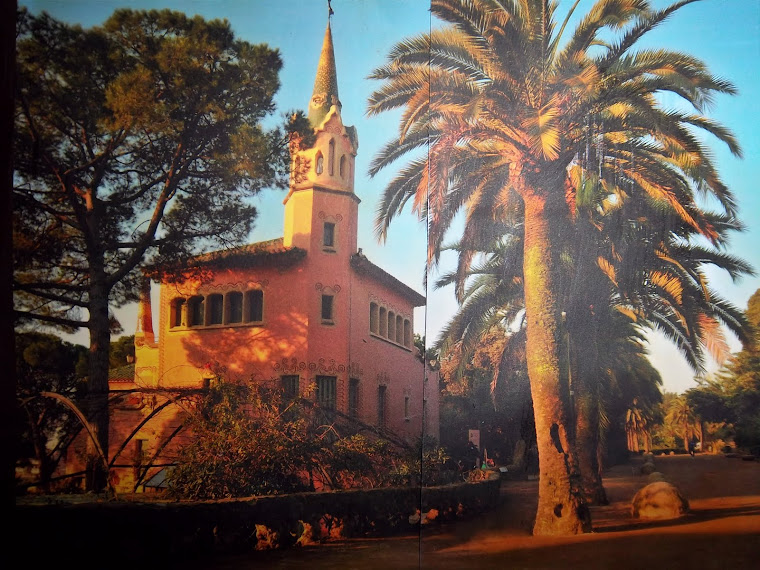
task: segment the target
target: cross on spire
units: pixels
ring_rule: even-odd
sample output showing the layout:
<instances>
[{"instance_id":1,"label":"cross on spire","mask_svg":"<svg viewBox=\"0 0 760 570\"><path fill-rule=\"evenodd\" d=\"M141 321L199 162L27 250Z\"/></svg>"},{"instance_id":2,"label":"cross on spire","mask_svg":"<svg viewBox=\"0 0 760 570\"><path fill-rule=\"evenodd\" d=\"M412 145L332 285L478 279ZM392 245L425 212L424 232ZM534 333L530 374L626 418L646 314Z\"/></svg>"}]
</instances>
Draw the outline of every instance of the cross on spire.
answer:
<instances>
[{"instance_id":1,"label":"cross on spire","mask_svg":"<svg viewBox=\"0 0 760 570\"><path fill-rule=\"evenodd\" d=\"M328 20L330 19L333 14L334 16L334 12L331 6L331 0L327 0L328 10Z\"/></svg>"}]
</instances>

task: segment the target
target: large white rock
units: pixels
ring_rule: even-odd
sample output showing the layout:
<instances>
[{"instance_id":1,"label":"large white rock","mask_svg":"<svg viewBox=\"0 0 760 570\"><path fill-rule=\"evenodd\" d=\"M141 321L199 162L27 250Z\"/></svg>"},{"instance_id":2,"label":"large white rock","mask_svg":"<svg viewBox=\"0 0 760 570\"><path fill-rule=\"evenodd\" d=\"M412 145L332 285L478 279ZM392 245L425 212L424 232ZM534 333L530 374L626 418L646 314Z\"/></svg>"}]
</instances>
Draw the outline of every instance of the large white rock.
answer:
<instances>
[{"instance_id":1,"label":"large white rock","mask_svg":"<svg viewBox=\"0 0 760 570\"><path fill-rule=\"evenodd\" d=\"M659 481L647 485L638 491L632 500L631 512L634 517L642 519L669 519L681 517L689 511L689 502L673 484L663 481Z\"/></svg>"}]
</instances>

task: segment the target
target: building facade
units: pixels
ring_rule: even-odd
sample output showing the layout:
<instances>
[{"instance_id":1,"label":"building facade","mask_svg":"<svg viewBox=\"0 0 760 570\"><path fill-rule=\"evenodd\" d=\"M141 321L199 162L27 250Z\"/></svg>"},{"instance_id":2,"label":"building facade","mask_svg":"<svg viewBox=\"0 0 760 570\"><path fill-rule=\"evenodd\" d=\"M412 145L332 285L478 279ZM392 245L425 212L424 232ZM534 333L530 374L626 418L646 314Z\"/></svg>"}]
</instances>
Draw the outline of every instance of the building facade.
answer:
<instances>
[{"instance_id":1,"label":"building facade","mask_svg":"<svg viewBox=\"0 0 760 570\"><path fill-rule=\"evenodd\" d=\"M314 146L296 151L293 162L306 167L292 183L284 205L283 238L203 255L193 260L192 270L159 278L160 298L156 337L149 290L145 291L139 309L133 378L115 377L110 381L112 400L109 457L117 490L128 493L161 479L160 471L170 463L171 451L192 436L182 431L182 398L200 392L217 373L236 381L266 382L281 386L287 397L299 396L412 442L424 434L438 439L438 375L424 364L413 342L414 308L426 304L423 296L374 264L358 249L358 198L354 191L355 159L359 145L356 130L343 124L331 32L328 22L308 114L316 139Z\"/></svg>"}]
</instances>

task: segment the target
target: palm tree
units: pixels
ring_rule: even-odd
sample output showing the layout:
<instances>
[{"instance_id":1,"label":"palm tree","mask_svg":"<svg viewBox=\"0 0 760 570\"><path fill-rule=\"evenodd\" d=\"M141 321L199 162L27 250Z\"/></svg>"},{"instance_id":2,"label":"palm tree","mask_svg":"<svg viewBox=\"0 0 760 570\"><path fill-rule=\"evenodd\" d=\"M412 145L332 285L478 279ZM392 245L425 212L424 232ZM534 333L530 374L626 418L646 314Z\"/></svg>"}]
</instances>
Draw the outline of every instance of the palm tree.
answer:
<instances>
[{"instance_id":1,"label":"palm tree","mask_svg":"<svg viewBox=\"0 0 760 570\"><path fill-rule=\"evenodd\" d=\"M701 421L697 416L684 395L679 395L670 404L666 412L665 421L676 427L674 431L682 437L685 451L689 453L689 440L698 433L701 441Z\"/></svg>"},{"instance_id":2,"label":"palm tree","mask_svg":"<svg viewBox=\"0 0 760 570\"><path fill-rule=\"evenodd\" d=\"M634 452L640 452L639 443L643 437L644 440L644 452L650 451L649 439L646 434L648 421L643 412L638 406L638 402L635 398L626 412L625 428L628 440L628 450Z\"/></svg>"},{"instance_id":3,"label":"palm tree","mask_svg":"<svg viewBox=\"0 0 760 570\"><path fill-rule=\"evenodd\" d=\"M449 26L398 43L390 52L388 64L375 70L370 77L385 82L369 99L369 114L403 107L399 136L380 151L370 170L372 175L405 155L412 158L388 186L379 207L376 230L382 239L393 219L412 197L415 211L428 220L430 263L437 261L444 235L459 210L467 212L458 271L464 275L475 251L469 245L478 239L479 219L505 219L519 201L524 217L523 267L527 336L527 362L533 396L541 476L534 534L564 534L590 531L590 518L579 486L570 425L569 386L561 371L561 310L557 272L562 248L556 228L567 220L578 186L570 175L599 179L610 199L622 202L648 197L711 241L717 239L716 230L695 201L695 190L713 195L728 215L736 214L732 195L720 180L705 145L692 133L696 129L712 134L739 155L739 147L726 129L699 114L714 93L734 93L731 84L711 76L703 64L689 55L661 50L631 50L642 36L692 0L682 0L663 10L652 10L646 0L599 0L563 43L568 18L557 29L555 17L556 4L549 0L432 0L431 11ZM657 94L670 91L693 105L696 114L661 108ZM601 33L614 35L613 41L599 42Z\"/></svg>"},{"instance_id":4,"label":"palm tree","mask_svg":"<svg viewBox=\"0 0 760 570\"><path fill-rule=\"evenodd\" d=\"M662 329L673 339L697 372L702 369L704 346L719 363L728 350L719 325L725 325L743 339L749 334L743 313L710 291L702 269L706 263L725 270L734 278L752 271L746 263L715 249L689 244L690 227L669 227L661 222L662 212L629 202L621 207L605 205L602 194L597 201L587 192L575 205L574 223L565 225L564 243L573 245L572 254L563 255L560 280L563 284L563 306L568 306L563 338L567 352L563 365L573 382L576 449L585 497L590 504L607 504L606 494L602 482L601 451L609 420L606 414L604 397L616 371L630 366L631 354L639 373L644 372L638 362L644 358L642 327ZM522 224L516 215L512 226L486 230L486 224L479 226L485 240L500 234L497 240L481 244L482 254L467 272L460 309L443 331L437 347L445 353L453 345L464 362L493 327L508 328L524 308L520 256L522 252ZM493 370L492 391L509 376L510 361ZM438 288L456 283L463 277L454 272L443 275L434 285ZM731 228L739 229L735 221L727 220L721 226L721 237ZM641 433L647 451L649 439L646 428ZM597 265L597 259L606 257L613 261ZM525 337L510 335L509 344ZM658 231L649 231L643 219ZM459 244L446 249L459 251ZM600 352L613 358L600 359Z\"/></svg>"}]
</instances>

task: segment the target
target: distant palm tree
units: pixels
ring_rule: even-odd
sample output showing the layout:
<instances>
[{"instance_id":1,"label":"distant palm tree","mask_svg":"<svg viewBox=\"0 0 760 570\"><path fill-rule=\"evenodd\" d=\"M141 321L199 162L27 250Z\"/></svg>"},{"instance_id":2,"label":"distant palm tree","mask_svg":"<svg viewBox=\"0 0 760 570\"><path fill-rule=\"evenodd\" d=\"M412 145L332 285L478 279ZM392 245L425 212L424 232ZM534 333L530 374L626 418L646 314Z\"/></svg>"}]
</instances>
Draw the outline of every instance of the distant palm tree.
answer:
<instances>
[{"instance_id":1,"label":"distant palm tree","mask_svg":"<svg viewBox=\"0 0 760 570\"><path fill-rule=\"evenodd\" d=\"M690 452L689 445L690 440L695 434L699 434L700 441L702 436L701 431L701 421L692 408L684 395L679 395L670 404L666 412L665 421L669 423L675 427L675 432L682 437L685 452Z\"/></svg>"},{"instance_id":2,"label":"distant palm tree","mask_svg":"<svg viewBox=\"0 0 760 570\"><path fill-rule=\"evenodd\" d=\"M638 406L637 399L634 399L632 405L626 412L626 418L625 425L628 442L628 451L640 452L639 442L643 439L645 452L650 451L650 443L651 439L648 435L648 421L643 411Z\"/></svg>"},{"instance_id":3,"label":"distant palm tree","mask_svg":"<svg viewBox=\"0 0 760 570\"><path fill-rule=\"evenodd\" d=\"M693 133L694 128L715 136L738 154L739 148L729 131L698 113L714 93L734 93L732 85L710 75L702 63L688 55L660 50L631 50L642 36L692 0L682 0L663 10L652 10L646 0L598 0L565 42L563 36L567 19L557 28L555 18L556 3L549 0L432 0L431 12L449 26L400 42L391 49L388 64L375 70L371 77L385 82L369 100L369 114L404 107L399 136L380 151L371 168L372 175L402 156L412 155L411 161L387 187L378 209L377 232L383 238L393 217L413 198L414 209L428 220L430 262L438 259L444 235L458 211L466 210L458 272L464 276L480 240L479 219L507 219L520 202L524 219L523 266L527 335L527 362L533 395L541 476L534 534L563 534L590 531L590 518L579 486L570 425L569 388L561 370L561 310L557 271L564 248L556 228L567 222L579 186L572 177L597 178L612 201L651 199L711 241L718 238L714 225L695 202L695 190L712 195L729 216L736 213L732 195L720 180L704 144ZM697 114L661 108L657 93L672 92L693 105Z\"/></svg>"}]
</instances>

